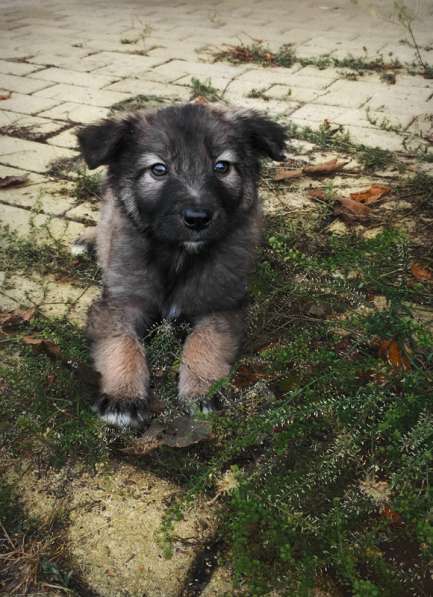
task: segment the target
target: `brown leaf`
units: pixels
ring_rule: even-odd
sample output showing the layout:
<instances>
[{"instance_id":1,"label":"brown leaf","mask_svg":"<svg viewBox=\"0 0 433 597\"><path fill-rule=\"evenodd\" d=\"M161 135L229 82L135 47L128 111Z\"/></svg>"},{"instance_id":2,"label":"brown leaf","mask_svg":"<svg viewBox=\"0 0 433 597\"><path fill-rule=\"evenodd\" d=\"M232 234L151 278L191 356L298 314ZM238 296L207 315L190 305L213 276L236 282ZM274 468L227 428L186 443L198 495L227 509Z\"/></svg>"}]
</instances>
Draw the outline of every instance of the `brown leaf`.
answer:
<instances>
[{"instance_id":1,"label":"brown leaf","mask_svg":"<svg viewBox=\"0 0 433 597\"><path fill-rule=\"evenodd\" d=\"M241 365L238 369L232 383L238 388L241 389L249 386L261 380L265 380L272 379L272 375L268 372L256 365L254 367L246 365Z\"/></svg>"},{"instance_id":2,"label":"brown leaf","mask_svg":"<svg viewBox=\"0 0 433 597\"><path fill-rule=\"evenodd\" d=\"M382 185L374 184L368 189L364 191L352 193L350 194L350 198L355 201L357 201L364 204L369 205L378 201L385 195L391 191L389 187Z\"/></svg>"},{"instance_id":3,"label":"brown leaf","mask_svg":"<svg viewBox=\"0 0 433 597\"><path fill-rule=\"evenodd\" d=\"M94 387L99 387L99 374L92 368L85 363L77 360L73 360L66 356L58 345L49 340L32 336L25 336L21 339L26 345L31 346L33 350L47 355L48 357L61 363L67 368L73 371L82 382Z\"/></svg>"},{"instance_id":4,"label":"brown leaf","mask_svg":"<svg viewBox=\"0 0 433 597\"><path fill-rule=\"evenodd\" d=\"M378 349L380 357L387 361L392 367L406 370L410 369L410 361L404 353L400 348L398 343L395 339L389 340L384 339L380 341Z\"/></svg>"},{"instance_id":5,"label":"brown leaf","mask_svg":"<svg viewBox=\"0 0 433 597\"><path fill-rule=\"evenodd\" d=\"M428 268L419 264L415 262L411 266L411 272L414 277L419 281L425 282L429 282L433 281L433 271Z\"/></svg>"},{"instance_id":6,"label":"brown leaf","mask_svg":"<svg viewBox=\"0 0 433 597\"><path fill-rule=\"evenodd\" d=\"M325 199L325 191L322 189L314 188L308 190L308 196L313 200L317 200L321 201Z\"/></svg>"},{"instance_id":7,"label":"brown leaf","mask_svg":"<svg viewBox=\"0 0 433 597\"><path fill-rule=\"evenodd\" d=\"M27 175L17 176L10 176L0 177L0 189L3 188L14 187L24 185L28 180L28 175L26 174Z\"/></svg>"},{"instance_id":8,"label":"brown leaf","mask_svg":"<svg viewBox=\"0 0 433 597\"><path fill-rule=\"evenodd\" d=\"M0 312L0 327L3 329L12 328L22 324L23 323L28 323L34 316L36 312L36 307L32 307L27 309L17 309L12 311L6 312Z\"/></svg>"},{"instance_id":9,"label":"brown leaf","mask_svg":"<svg viewBox=\"0 0 433 597\"><path fill-rule=\"evenodd\" d=\"M397 512L391 509L389 506L385 505L383 508L382 512L383 516L389 520L392 524L401 524L402 520L401 515Z\"/></svg>"},{"instance_id":10,"label":"brown leaf","mask_svg":"<svg viewBox=\"0 0 433 597\"><path fill-rule=\"evenodd\" d=\"M210 424L206 421L193 418L186 416L179 416L171 421L164 423L154 420L144 434L130 445L122 450L123 452L138 455L144 455L163 445L175 448L183 448L211 439L211 431Z\"/></svg>"},{"instance_id":11,"label":"brown leaf","mask_svg":"<svg viewBox=\"0 0 433 597\"><path fill-rule=\"evenodd\" d=\"M11 96L11 92L6 92L8 93L4 93L0 94L0 101L9 99Z\"/></svg>"},{"instance_id":12,"label":"brown leaf","mask_svg":"<svg viewBox=\"0 0 433 597\"><path fill-rule=\"evenodd\" d=\"M334 210L334 214L339 215L346 219L350 221L365 221L368 219L370 212L370 208L363 204L348 198L338 198L340 205Z\"/></svg>"},{"instance_id":13,"label":"brown leaf","mask_svg":"<svg viewBox=\"0 0 433 597\"><path fill-rule=\"evenodd\" d=\"M341 170L348 162L348 160L339 162L336 158L322 163L305 166L303 170L305 174L310 174L314 175L327 174L335 172Z\"/></svg>"},{"instance_id":14,"label":"brown leaf","mask_svg":"<svg viewBox=\"0 0 433 597\"><path fill-rule=\"evenodd\" d=\"M205 105L209 103L209 102L205 96L199 95L200 96L196 96L190 103L202 105Z\"/></svg>"},{"instance_id":15,"label":"brown leaf","mask_svg":"<svg viewBox=\"0 0 433 597\"><path fill-rule=\"evenodd\" d=\"M279 181L291 179L296 178L303 176L303 169L288 169L283 166L278 166L276 170L274 177L274 181Z\"/></svg>"}]
</instances>

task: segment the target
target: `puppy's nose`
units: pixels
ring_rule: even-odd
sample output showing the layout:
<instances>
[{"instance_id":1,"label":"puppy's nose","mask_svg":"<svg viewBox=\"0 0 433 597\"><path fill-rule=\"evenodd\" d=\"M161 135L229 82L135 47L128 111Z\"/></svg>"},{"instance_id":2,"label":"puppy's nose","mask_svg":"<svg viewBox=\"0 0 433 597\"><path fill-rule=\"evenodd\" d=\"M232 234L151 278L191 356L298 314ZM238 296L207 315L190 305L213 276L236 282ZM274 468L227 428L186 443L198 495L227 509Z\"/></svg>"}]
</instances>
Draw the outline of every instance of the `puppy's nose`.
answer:
<instances>
[{"instance_id":1,"label":"puppy's nose","mask_svg":"<svg viewBox=\"0 0 433 597\"><path fill-rule=\"evenodd\" d=\"M188 208L183 210L182 215L184 222L187 227L197 231L206 228L209 224L211 220L212 216L212 211L205 209L200 209Z\"/></svg>"}]
</instances>

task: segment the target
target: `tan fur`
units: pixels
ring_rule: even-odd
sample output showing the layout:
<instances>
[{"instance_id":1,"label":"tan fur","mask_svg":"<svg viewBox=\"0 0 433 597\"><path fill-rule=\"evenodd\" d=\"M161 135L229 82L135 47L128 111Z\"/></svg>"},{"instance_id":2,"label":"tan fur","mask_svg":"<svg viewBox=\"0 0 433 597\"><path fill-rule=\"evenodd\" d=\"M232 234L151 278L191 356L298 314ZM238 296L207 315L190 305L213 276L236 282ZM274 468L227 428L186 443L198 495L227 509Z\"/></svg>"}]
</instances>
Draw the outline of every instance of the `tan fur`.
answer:
<instances>
[{"instance_id":1,"label":"tan fur","mask_svg":"<svg viewBox=\"0 0 433 597\"><path fill-rule=\"evenodd\" d=\"M239 314L223 314L210 315L199 322L187 339L184 346L179 378L179 393L181 397L189 399L205 395L214 382L228 375L232 364L236 356L239 346L239 335L236 330L236 325L233 329L233 318Z\"/></svg>"},{"instance_id":2,"label":"tan fur","mask_svg":"<svg viewBox=\"0 0 433 597\"><path fill-rule=\"evenodd\" d=\"M118 399L145 398L147 393L149 380L149 373L143 348L136 338L126 336L106 338L97 343L94 353L95 367L101 373L102 379L101 391L106 394L117 397Z\"/></svg>"}]
</instances>

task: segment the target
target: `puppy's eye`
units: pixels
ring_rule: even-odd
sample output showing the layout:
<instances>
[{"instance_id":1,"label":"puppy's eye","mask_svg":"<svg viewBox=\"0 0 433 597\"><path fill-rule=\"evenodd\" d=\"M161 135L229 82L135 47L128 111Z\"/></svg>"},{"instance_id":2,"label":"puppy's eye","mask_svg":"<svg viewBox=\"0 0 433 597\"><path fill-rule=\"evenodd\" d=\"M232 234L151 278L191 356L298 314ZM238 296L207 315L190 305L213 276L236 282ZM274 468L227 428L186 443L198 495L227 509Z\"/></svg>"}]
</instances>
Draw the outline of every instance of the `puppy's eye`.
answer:
<instances>
[{"instance_id":1,"label":"puppy's eye","mask_svg":"<svg viewBox=\"0 0 433 597\"><path fill-rule=\"evenodd\" d=\"M167 174L168 173L168 169L166 165L162 163L157 163L153 165L150 167L152 174L157 177L161 177Z\"/></svg>"},{"instance_id":2,"label":"puppy's eye","mask_svg":"<svg viewBox=\"0 0 433 597\"><path fill-rule=\"evenodd\" d=\"M230 167L231 167L230 163L226 161L217 161L214 165L213 170L218 174L222 174L222 175L226 174L230 171Z\"/></svg>"}]
</instances>

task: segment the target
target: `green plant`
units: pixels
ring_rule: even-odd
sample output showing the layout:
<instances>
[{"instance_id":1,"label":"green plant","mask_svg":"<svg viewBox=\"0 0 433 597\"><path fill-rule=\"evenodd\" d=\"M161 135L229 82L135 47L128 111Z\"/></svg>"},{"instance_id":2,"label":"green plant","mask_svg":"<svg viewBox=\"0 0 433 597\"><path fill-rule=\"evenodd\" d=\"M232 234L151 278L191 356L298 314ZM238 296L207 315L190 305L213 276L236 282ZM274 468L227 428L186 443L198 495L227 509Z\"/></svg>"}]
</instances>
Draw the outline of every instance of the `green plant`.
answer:
<instances>
[{"instance_id":1,"label":"green plant","mask_svg":"<svg viewBox=\"0 0 433 597\"><path fill-rule=\"evenodd\" d=\"M216 88L212 84L210 78L205 81L192 77L191 82L191 99L199 97L203 97L210 102L214 102L222 100L222 93Z\"/></svg>"}]
</instances>

